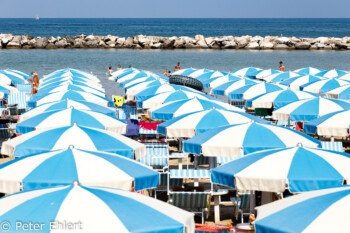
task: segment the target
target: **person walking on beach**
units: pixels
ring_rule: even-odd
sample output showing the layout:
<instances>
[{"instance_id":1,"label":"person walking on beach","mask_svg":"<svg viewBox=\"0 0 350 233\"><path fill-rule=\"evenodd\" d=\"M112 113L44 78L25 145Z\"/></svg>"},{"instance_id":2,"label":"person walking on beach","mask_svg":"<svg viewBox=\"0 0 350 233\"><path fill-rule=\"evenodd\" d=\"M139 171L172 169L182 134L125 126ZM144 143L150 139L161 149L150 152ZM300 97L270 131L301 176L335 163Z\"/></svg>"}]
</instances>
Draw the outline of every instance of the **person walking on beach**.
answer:
<instances>
[{"instance_id":1,"label":"person walking on beach","mask_svg":"<svg viewBox=\"0 0 350 233\"><path fill-rule=\"evenodd\" d=\"M179 61L175 67L174 71L180 70L181 68L180 63Z\"/></svg>"},{"instance_id":2,"label":"person walking on beach","mask_svg":"<svg viewBox=\"0 0 350 233\"><path fill-rule=\"evenodd\" d=\"M280 61L279 66L279 71L284 72L285 72L285 67L282 61Z\"/></svg>"},{"instance_id":3,"label":"person walking on beach","mask_svg":"<svg viewBox=\"0 0 350 233\"><path fill-rule=\"evenodd\" d=\"M108 72L109 76L112 76L112 71L113 73L112 67L111 65L108 69Z\"/></svg>"},{"instance_id":4,"label":"person walking on beach","mask_svg":"<svg viewBox=\"0 0 350 233\"><path fill-rule=\"evenodd\" d=\"M36 72L34 72L30 73L34 76L30 79L28 79L31 83L32 81L32 95L37 93L37 90L39 86L39 81L38 76Z\"/></svg>"}]
</instances>

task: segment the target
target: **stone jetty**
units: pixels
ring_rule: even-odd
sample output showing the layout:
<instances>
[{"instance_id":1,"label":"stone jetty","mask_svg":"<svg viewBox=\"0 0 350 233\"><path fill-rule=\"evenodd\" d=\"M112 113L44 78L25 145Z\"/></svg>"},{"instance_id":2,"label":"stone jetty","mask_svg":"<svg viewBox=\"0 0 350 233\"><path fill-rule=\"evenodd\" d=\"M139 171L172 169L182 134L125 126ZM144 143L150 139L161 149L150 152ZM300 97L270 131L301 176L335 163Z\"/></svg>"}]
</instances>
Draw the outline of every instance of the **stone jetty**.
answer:
<instances>
[{"instance_id":1,"label":"stone jetty","mask_svg":"<svg viewBox=\"0 0 350 233\"><path fill-rule=\"evenodd\" d=\"M350 37L337 38L333 37L304 38L269 36L264 37L258 36L245 36L237 37L233 36L205 37L202 35L196 35L194 38L185 36L179 37L167 37L139 35L132 37L121 37L110 35L105 36L85 35L79 35L71 37L67 36L63 37L35 37L27 35L17 36L10 34L0 34L0 49L71 49L75 48L86 49L90 48L109 49L236 49L259 50L350 50Z\"/></svg>"}]
</instances>

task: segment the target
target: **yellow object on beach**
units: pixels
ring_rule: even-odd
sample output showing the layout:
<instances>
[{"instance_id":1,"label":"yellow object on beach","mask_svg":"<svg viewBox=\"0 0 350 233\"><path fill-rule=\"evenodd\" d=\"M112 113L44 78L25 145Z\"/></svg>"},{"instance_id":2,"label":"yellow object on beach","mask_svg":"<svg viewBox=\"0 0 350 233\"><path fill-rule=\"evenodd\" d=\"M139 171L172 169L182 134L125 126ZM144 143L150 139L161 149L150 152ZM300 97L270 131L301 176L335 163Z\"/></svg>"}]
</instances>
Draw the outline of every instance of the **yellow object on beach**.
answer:
<instances>
[{"instance_id":1,"label":"yellow object on beach","mask_svg":"<svg viewBox=\"0 0 350 233\"><path fill-rule=\"evenodd\" d=\"M115 106L120 107L122 107L126 101L124 96L113 96L113 99Z\"/></svg>"}]
</instances>

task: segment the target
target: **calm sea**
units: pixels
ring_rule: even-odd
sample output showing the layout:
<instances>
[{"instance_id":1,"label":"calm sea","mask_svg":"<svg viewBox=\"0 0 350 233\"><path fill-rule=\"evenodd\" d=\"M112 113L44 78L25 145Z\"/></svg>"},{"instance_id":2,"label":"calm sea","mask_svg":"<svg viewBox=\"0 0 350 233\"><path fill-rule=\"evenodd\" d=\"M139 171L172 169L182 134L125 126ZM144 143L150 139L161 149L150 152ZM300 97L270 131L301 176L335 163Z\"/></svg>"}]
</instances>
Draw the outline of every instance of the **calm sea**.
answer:
<instances>
[{"instance_id":1,"label":"calm sea","mask_svg":"<svg viewBox=\"0 0 350 233\"><path fill-rule=\"evenodd\" d=\"M79 34L83 34L106 35L110 34L123 37L132 36L140 34L146 35L169 36L193 36L197 34L202 34L205 36L213 36L232 35L236 36L249 35L257 35L264 36L269 35L280 36L313 37L327 36L330 37L339 37L350 36L350 19L43 19L38 20L32 19L0 19L0 33L11 33L17 35L29 34L35 36L73 36Z\"/></svg>"}]
</instances>

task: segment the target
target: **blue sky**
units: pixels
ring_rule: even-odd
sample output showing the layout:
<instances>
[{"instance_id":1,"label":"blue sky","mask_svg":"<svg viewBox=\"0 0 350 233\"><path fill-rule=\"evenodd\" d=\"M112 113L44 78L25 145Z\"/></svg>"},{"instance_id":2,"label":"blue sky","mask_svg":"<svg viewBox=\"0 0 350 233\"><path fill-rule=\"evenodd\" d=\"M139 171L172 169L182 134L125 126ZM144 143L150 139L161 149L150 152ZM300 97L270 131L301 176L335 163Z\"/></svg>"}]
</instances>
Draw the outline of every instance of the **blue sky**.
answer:
<instances>
[{"instance_id":1,"label":"blue sky","mask_svg":"<svg viewBox=\"0 0 350 233\"><path fill-rule=\"evenodd\" d=\"M0 0L0 17L5 18L30 18L38 15L43 18L115 18L295 18L343 18L349 17L350 0L334 0L330 1L322 0L177 0L173 1L167 0L60 0L56 1L50 0Z\"/></svg>"}]
</instances>

